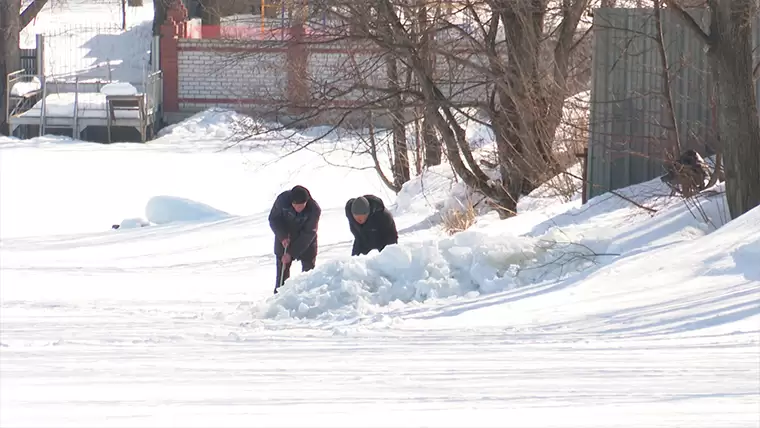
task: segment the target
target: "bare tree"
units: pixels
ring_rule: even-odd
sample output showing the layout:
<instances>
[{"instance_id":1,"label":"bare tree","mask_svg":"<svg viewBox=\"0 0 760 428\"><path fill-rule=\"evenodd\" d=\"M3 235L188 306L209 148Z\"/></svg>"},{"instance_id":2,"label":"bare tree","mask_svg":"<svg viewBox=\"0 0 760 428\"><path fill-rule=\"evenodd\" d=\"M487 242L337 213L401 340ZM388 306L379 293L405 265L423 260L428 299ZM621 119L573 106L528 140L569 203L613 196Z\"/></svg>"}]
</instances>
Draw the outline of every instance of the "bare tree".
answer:
<instances>
[{"instance_id":1,"label":"bare tree","mask_svg":"<svg viewBox=\"0 0 760 428\"><path fill-rule=\"evenodd\" d=\"M350 110L383 111L390 122L394 137L391 166L393 187L397 189L411 176L406 130L417 120L423 146L425 166L437 165L442 151L456 173L472 190L484 194L503 217L514 215L518 198L563 169L554 154L555 133L561 121L564 101L574 93L570 88L575 68L574 52L587 36L589 31L578 29L581 19L591 0L563 0L556 8L541 0L517 2L509 0L467 0L450 7L450 3L437 0L346 0L330 2L325 26L313 21L306 24L319 28L319 37L287 42L310 45L325 50L337 45L354 59L333 66L327 77L309 77L308 104L293 106L285 102L271 109L287 110L291 120L295 109L302 112L295 121L305 124L323 112L336 113L348 98L356 100ZM495 136L496 157L492 168L481 162L484 152L471 146L463 121L475 121L491 128ZM377 140L370 144L369 153L377 153Z\"/></svg>"},{"instance_id":2,"label":"bare tree","mask_svg":"<svg viewBox=\"0 0 760 428\"><path fill-rule=\"evenodd\" d=\"M457 13L438 17L432 26L415 34L409 22L411 16L419 21L420 1L410 4L402 1L380 0L376 2L349 2L342 5L343 18L361 30L351 35L370 41L397 58L411 70L416 80L417 91L407 90L426 106L426 117L441 140L446 156L456 172L469 187L488 196L502 216L514 215L518 198L558 171L558 165L552 154L553 135L560 122L564 100L568 96L567 81L572 50L578 41L576 37L578 24L589 3L585 0L564 1L560 10L551 10L544 1L515 2L504 0L488 0L464 2ZM485 112L485 123L492 127L496 138L499 178L495 179L481 168L466 137L465 131L459 119L470 106ZM443 76L430 66L428 51L436 55L436 63L445 61L456 66L460 77L449 74ZM474 30L466 30L457 19L464 15L470 16L474 24ZM479 92L484 95L481 100L462 100L462 94ZM437 10L434 2L426 5L425 10ZM419 37L423 31L433 33L435 37ZM558 25L546 25L549 18L558 20ZM431 45L430 39L443 40ZM376 14L366 14L374 8ZM459 87L453 91L446 87Z\"/></svg>"},{"instance_id":3,"label":"bare tree","mask_svg":"<svg viewBox=\"0 0 760 428\"><path fill-rule=\"evenodd\" d=\"M20 14L21 6L21 0L0 0L0 35L2 39L0 43L0 107L2 107L2 116L0 119L0 132L7 133L7 124L5 124L5 117L8 106L5 105L6 100L5 93L11 88L6 88L6 76L20 68L20 59L19 40L21 28Z\"/></svg>"},{"instance_id":4,"label":"bare tree","mask_svg":"<svg viewBox=\"0 0 760 428\"><path fill-rule=\"evenodd\" d=\"M760 124L754 86L751 39L753 25L757 15L757 4L755 0L711 0L707 2L710 13L709 30L705 31L677 0L665 0L666 4L680 15L684 21L707 46L710 64L718 85L718 98L720 103L719 126L725 162L726 192L729 211L732 218L736 218L760 204Z\"/></svg>"}]
</instances>

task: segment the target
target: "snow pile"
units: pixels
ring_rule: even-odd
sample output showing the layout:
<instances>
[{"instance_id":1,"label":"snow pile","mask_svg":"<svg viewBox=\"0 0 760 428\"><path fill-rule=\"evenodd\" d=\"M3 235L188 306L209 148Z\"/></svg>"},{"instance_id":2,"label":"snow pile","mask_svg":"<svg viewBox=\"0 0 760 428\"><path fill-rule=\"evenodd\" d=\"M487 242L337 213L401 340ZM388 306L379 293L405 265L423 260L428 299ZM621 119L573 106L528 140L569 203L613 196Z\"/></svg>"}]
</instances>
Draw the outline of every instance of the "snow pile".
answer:
<instances>
[{"instance_id":1,"label":"snow pile","mask_svg":"<svg viewBox=\"0 0 760 428\"><path fill-rule=\"evenodd\" d=\"M245 136L245 127L256 127L256 122L251 118L231 110L219 108L212 108L196 114L186 119L179 123L171 125L159 131L158 137L190 137L195 139L200 138L213 138L221 140L227 140L236 137L236 135Z\"/></svg>"},{"instance_id":2,"label":"snow pile","mask_svg":"<svg viewBox=\"0 0 760 428\"><path fill-rule=\"evenodd\" d=\"M35 76L28 82L16 82L11 89L10 96L17 96L15 97L23 96L27 94L41 89L41 82L37 76Z\"/></svg>"},{"instance_id":3,"label":"snow pile","mask_svg":"<svg viewBox=\"0 0 760 428\"><path fill-rule=\"evenodd\" d=\"M108 96L130 96L138 94L137 88L131 84L127 82L114 82L104 85L99 92Z\"/></svg>"},{"instance_id":4,"label":"snow pile","mask_svg":"<svg viewBox=\"0 0 760 428\"><path fill-rule=\"evenodd\" d=\"M130 229L150 226L150 223L143 219L138 217L139 218L132 218L124 219L118 226L118 230L126 229Z\"/></svg>"},{"instance_id":5,"label":"snow pile","mask_svg":"<svg viewBox=\"0 0 760 428\"><path fill-rule=\"evenodd\" d=\"M384 311L384 307L394 308L398 305L435 299L492 293L549 279L558 279L592 266L610 242L603 240L589 240L579 236L571 236L556 229L539 238L473 231L465 231L446 239L390 246L381 253L347 259L336 259L317 267L314 271L289 279L280 292L258 308L258 316L268 318L351 319Z\"/></svg>"},{"instance_id":6,"label":"snow pile","mask_svg":"<svg viewBox=\"0 0 760 428\"><path fill-rule=\"evenodd\" d=\"M196 222L221 220L232 217L228 213L221 211L202 203L178 197L170 196L156 196L149 200L146 207L146 214L148 221L154 224L166 224L176 222Z\"/></svg>"}]
</instances>

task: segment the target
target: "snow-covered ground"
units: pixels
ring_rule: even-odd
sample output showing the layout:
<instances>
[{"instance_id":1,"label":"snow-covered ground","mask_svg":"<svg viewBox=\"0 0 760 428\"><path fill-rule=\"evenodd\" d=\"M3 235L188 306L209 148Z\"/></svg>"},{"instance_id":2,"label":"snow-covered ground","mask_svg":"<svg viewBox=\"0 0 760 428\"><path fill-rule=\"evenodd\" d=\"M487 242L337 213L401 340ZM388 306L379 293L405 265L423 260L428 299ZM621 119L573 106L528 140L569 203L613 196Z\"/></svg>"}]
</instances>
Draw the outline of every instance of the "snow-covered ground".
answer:
<instances>
[{"instance_id":1,"label":"snow-covered ground","mask_svg":"<svg viewBox=\"0 0 760 428\"><path fill-rule=\"evenodd\" d=\"M440 226L440 213L461 204L467 196L447 165L431 169L395 195L381 184L368 160L348 154L356 143L347 135L333 134L307 149L285 156L286 142L307 141L325 130L313 129L250 141L222 151L235 139L236 114L209 111L166 129L150 144L92 144L51 136L25 141L0 137L0 426L347 426L760 427L760 208L730 223L720 185L696 207L668 197L657 180L620 191L645 209L614 195L603 195L581 206L578 194L559 198L549 185L520 200L520 216L500 222L493 213L482 215L470 230L449 237ZM47 34L47 72L96 78L141 82L148 56L152 2L127 10L127 31L122 33L118 2L71 0L49 3L21 38L28 45L37 33ZM307 185L323 208L317 269L302 275L296 262L291 279L277 296L272 296L275 268L267 216L276 194L297 184ZM380 254L350 258L351 238L343 211L346 199L367 193L379 195L395 214L401 242ZM489 146L490 133L471 125L467 138L479 147ZM558 144L581 138L564 129Z\"/></svg>"},{"instance_id":2,"label":"snow-covered ground","mask_svg":"<svg viewBox=\"0 0 760 428\"><path fill-rule=\"evenodd\" d=\"M729 224L720 185L699 204L709 222L679 201L667 198L657 180L624 190L623 195L657 211L650 212L613 195L602 195L582 207L577 198L564 202L540 197L550 194L544 187L521 201L521 216L500 222L493 214L483 215L469 231L447 237L434 214L458 192L445 165L411 181L398 196L384 188L367 161L336 149L353 143L337 135L284 158L281 138L263 139L221 152L231 134L229 113L206 112L164 131L160 138L147 144L92 144L57 138L0 141L0 426L357 426L758 427L760 382L760 207ZM275 271L267 214L277 193L296 184L306 184L323 208L317 269L301 274L297 265L282 293L272 297ZM394 210L401 242L379 254L350 258L351 238L343 210L346 199L365 193L376 193ZM289 140L306 139L320 130L306 130Z\"/></svg>"}]
</instances>

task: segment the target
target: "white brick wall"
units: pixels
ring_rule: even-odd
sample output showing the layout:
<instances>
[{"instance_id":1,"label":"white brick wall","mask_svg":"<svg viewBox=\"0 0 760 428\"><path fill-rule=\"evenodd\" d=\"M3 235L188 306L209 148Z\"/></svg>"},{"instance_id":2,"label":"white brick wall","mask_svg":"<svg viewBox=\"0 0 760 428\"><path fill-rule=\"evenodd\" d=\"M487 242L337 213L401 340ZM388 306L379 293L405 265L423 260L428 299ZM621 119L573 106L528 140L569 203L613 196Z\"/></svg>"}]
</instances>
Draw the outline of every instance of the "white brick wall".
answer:
<instances>
[{"instance_id":1,"label":"white brick wall","mask_svg":"<svg viewBox=\"0 0 760 428\"><path fill-rule=\"evenodd\" d=\"M266 102L285 102L287 98L287 45L283 42L260 42L255 45L245 45L242 41L184 39L179 41L178 63L179 71L179 97L182 109L187 111L204 109L212 105L208 103L192 103L192 99L221 100L214 104L220 106L234 106L240 103L249 105L255 100ZM315 45L310 48L307 68L310 97L317 103L325 100L346 102L376 99L379 93L357 87L357 72L367 85L384 88L388 85L386 65L380 52L373 45L342 42L326 45ZM441 55L436 62L436 81L446 95L453 95L454 99L461 101L485 101L485 87L477 83L488 78ZM406 73L400 68L402 82Z\"/></svg>"},{"instance_id":2,"label":"white brick wall","mask_svg":"<svg viewBox=\"0 0 760 428\"><path fill-rule=\"evenodd\" d=\"M309 72L313 95L317 95L327 93L335 94L352 90L343 97L348 100L375 99L381 94L357 88L357 74L361 75L368 86L388 88L387 68L381 51L369 44L339 42L326 46L319 46L316 52L312 52L309 57ZM435 63L436 81L444 94L460 102L486 100L486 87L480 83L487 80L487 76L479 75L474 69L459 64L448 56L440 55ZM482 64L484 59L478 58L466 52L467 48L460 43L450 43L452 49L458 49L457 56ZM400 79L403 85L406 73L399 64Z\"/></svg>"},{"instance_id":3,"label":"white brick wall","mask_svg":"<svg viewBox=\"0 0 760 428\"><path fill-rule=\"evenodd\" d=\"M285 68L286 58L285 52L272 51L266 52L214 52L213 48L235 46L223 41L203 40L180 40L180 49L178 53L179 85L179 99L228 99L232 101L243 99L281 100L285 98L285 90L287 82L287 73ZM204 50L187 50L187 48L206 49Z\"/></svg>"},{"instance_id":4,"label":"white brick wall","mask_svg":"<svg viewBox=\"0 0 760 428\"><path fill-rule=\"evenodd\" d=\"M376 92L364 87L387 87L388 81L385 63L381 59L379 53L367 52L360 52L350 53L333 48L328 52L323 50L311 53L309 57L308 70L313 97L326 97L330 99L340 95L343 100L353 100L370 99L377 96Z\"/></svg>"}]
</instances>

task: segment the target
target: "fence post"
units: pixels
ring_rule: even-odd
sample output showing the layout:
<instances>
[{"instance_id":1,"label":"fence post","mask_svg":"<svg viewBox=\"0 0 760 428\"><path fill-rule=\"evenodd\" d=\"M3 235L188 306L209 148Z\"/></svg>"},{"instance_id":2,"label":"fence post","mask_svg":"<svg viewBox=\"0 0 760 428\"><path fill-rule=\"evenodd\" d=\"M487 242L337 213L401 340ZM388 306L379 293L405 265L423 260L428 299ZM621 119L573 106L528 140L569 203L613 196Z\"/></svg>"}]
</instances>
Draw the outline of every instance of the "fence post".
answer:
<instances>
[{"instance_id":1,"label":"fence post","mask_svg":"<svg viewBox=\"0 0 760 428\"><path fill-rule=\"evenodd\" d=\"M36 74L41 76L45 75L45 36L42 34L36 34Z\"/></svg>"},{"instance_id":2,"label":"fence post","mask_svg":"<svg viewBox=\"0 0 760 428\"><path fill-rule=\"evenodd\" d=\"M581 159L582 166L582 170L581 174L582 178L582 199L582 205L587 203L588 199L588 188L589 184L588 171L588 149L586 146L581 153L576 153L576 157Z\"/></svg>"},{"instance_id":3,"label":"fence post","mask_svg":"<svg viewBox=\"0 0 760 428\"><path fill-rule=\"evenodd\" d=\"M177 26L171 23L168 23L161 26L160 54L160 66L163 76L163 112L179 112L179 84L178 49Z\"/></svg>"},{"instance_id":4,"label":"fence post","mask_svg":"<svg viewBox=\"0 0 760 428\"><path fill-rule=\"evenodd\" d=\"M184 38L187 34L187 20L188 14L182 0L173 0L169 5L166 15L166 19L160 30L161 36L159 44L160 55L159 60L163 78L163 101L162 112L179 112L179 66L178 62L179 38Z\"/></svg>"}]
</instances>

